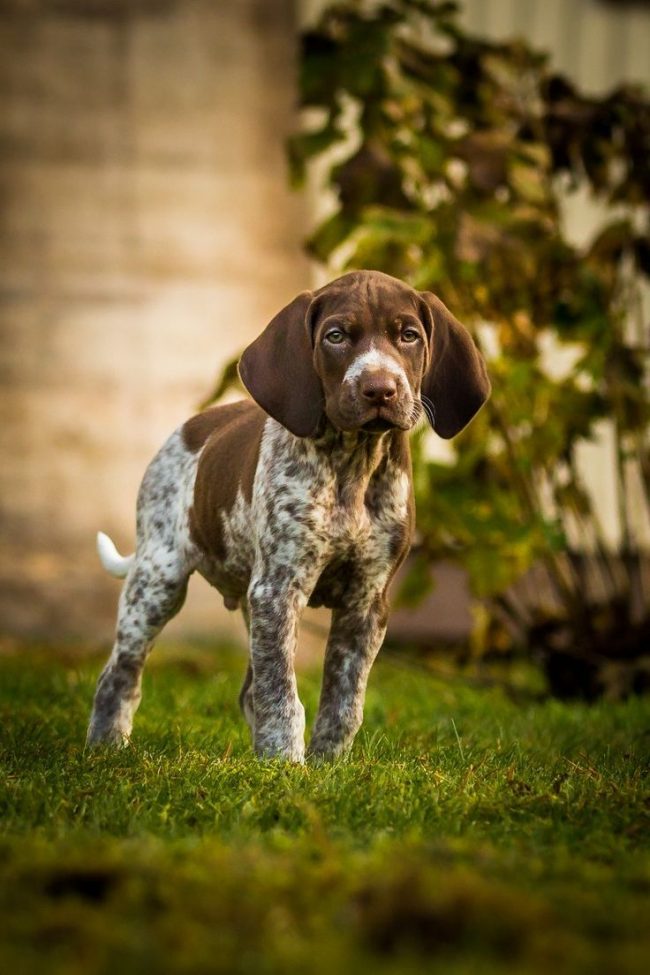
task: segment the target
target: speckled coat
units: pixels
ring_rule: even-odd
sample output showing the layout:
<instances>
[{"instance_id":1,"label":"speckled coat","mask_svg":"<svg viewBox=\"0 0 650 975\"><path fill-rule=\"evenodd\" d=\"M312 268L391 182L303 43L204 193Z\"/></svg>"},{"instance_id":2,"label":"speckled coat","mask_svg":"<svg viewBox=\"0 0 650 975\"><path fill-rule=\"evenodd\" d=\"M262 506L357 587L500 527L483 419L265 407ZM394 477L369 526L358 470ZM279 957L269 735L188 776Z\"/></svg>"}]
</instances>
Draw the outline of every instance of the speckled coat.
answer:
<instances>
[{"instance_id":1,"label":"speckled coat","mask_svg":"<svg viewBox=\"0 0 650 975\"><path fill-rule=\"evenodd\" d=\"M197 570L220 592L229 608L241 607L250 629L250 660L240 700L258 755L303 761L305 714L298 696L293 665L298 622L305 605L325 605L333 611L325 658L321 699L309 747L313 756L332 757L349 747L361 723L367 678L386 631L388 584L408 551L414 518L408 433L425 414L442 436L453 436L477 411L490 393L484 363L468 334L439 300L378 272L354 272L315 292L298 295L245 352L240 364L241 378L255 400L215 407L191 419L168 440L146 471L138 497L136 554L124 560L104 535L99 537L100 557L110 572L127 577L120 599L115 645L98 683L88 734L89 743L128 741L139 698L144 658L161 628L182 606L189 576Z\"/></svg>"}]
</instances>

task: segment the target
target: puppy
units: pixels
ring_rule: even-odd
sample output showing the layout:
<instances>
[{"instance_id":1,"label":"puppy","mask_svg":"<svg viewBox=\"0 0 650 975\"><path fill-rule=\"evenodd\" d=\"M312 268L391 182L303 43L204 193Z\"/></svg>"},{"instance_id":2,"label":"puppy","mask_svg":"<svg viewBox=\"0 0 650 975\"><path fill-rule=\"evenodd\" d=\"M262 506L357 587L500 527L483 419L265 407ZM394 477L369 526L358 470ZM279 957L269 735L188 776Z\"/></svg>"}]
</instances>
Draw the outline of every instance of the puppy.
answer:
<instances>
[{"instance_id":1,"label":"puppy","mask_svg":"<svg viewBox=\"0 0 650 975\"><path fill-rule=\"evenodd\" d=\"M331 607L332 621L325 656L321 697L309 748L313 756L334 757L348 748L361 724L368 674L386 633L388 585L408 551L414 518L408 433L424 415L442 438L452 437L464 427L488 399L490 387L483 358L465 329L436 297L379 272L361 271L347 274L317 291L299 294L244 352L239 365L241 379L252 399L209 409L189 420L170 437L147 469L138 496L136 553L123 559L105 535L97 537L103 566L126 581L120 598L115 645L98 682L88 733L88 743L128 741L139 700L143 664L157 634L183 604L189 576L197 570L221 593L228 608L242 608L250 634L250 661L239 700L258 755L303 762L305 719L296 684L294 660L298 622L306 605Z\"/></svg>"}]
</instances>

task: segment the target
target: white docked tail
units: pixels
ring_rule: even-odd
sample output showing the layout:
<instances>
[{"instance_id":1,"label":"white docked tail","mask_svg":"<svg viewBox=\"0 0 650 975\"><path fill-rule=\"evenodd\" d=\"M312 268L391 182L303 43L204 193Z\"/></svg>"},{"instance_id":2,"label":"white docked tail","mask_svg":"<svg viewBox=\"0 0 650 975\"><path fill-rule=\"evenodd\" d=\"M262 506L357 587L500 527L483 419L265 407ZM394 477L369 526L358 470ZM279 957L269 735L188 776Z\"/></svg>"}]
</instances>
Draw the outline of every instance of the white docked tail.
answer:
<instances>
[{"instance_id":1,"label":"white docked tail","mask_svg":"<svg viewBox=\"0 0 650 975\"><path fill-rule=\"evenodd\" d=\"M111 539L104 532L97 532L97 549L100 560L105 570L115 577L120 578L124 578L127 574L135 558L133 554L127 557L124 557L120 555Z\"/></svg>"}]
</instances>

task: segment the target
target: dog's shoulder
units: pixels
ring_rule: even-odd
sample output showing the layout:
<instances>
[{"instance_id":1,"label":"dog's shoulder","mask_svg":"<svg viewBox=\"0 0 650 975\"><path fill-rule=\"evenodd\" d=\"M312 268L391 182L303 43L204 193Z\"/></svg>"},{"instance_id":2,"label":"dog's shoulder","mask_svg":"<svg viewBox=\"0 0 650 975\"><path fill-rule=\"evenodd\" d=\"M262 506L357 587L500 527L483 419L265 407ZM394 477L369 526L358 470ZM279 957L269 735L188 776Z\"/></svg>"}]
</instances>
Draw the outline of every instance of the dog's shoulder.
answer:
<instances>
[{"instance_id":1,"label":"dog's shoulder","mask_svg":"<svg viewBox=\"0 0 650 975\"><path fill-rule=\"evenodd\" d=\"M252 440L259 443L268 416L255 402L243 400L209 408L191 417L181 428L184 445L190 452L198 452L207 447L218 449L228 441L247 441Z\"/></svg>"}]
</instances>

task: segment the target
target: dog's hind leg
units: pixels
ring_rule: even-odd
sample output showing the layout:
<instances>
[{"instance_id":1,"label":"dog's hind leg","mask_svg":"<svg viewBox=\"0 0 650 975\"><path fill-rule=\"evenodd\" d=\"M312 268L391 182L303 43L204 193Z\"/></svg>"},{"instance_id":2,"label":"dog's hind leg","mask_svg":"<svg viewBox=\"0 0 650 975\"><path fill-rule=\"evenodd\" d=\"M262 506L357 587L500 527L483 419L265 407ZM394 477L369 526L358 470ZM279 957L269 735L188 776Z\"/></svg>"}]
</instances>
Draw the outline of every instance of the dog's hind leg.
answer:
<instances>
[{"instance_id":1,"label":"dog's hind leg","mask_svg":"<svg viewBox=\"0 0 650 975\"><path fill-rule=\"evenodd\" d=\"M189 575L197 567L186 518L191 502L197 459L184 445L182 435L177 431L166 442L148 467L138 494L137 513L137 548L133 561L121 558L107 538L99 539L100 557L107 570L120 574L122 569L129 568L120 598L115 640L111 655L98 681L87 737L88 743L110 742L119 744L128 740L141 695L140 685L145 660L154 640L166 624L181 608L184 602Z\"/></svg>"},{"instance_id":2,"label":"dog's hind leg","mask_svg":"<svg viewBox=\"0 0 650 975\"><path fill-rule=\"evenodd\" d=\"M161 558L161 552L150 557L146 552L138 554L128 573L120 598L115 640L110 658L98 680L87 736L88 744L106 743L120 744L128 742L131 731L134 714L140 702L142 673L146 657L156 637L165 625L183 606L187 588L188 572L174 565L173 558Z\"/></svg>"},{"instance_id":3,"label":"dog's hind leg","mask_svg":"<svg viewBox=\"0 0 650 975\"><path fill-rule=\"evenodd\" d=\"M254 701L253 694L253 672L251 663L249 661L245 677L239 696L239 705L243 715L253 735L255 731Z\"/></svg>"},{"instance_id":4,"label":"dog's hind leg","mask_svg":"<svg viewBox=\"0 0 650 975\"><path fill-rule=\"evenodd\" d=\"M240 709L249 727L254 738L255 728L253 674L252 662L249 660L243 684L239 696L239 703ZM242 613L248 634L250 640L250 619L247 606L242 606Z\"/></svg>"}]
</instances>

